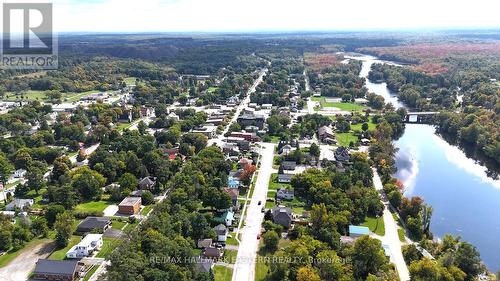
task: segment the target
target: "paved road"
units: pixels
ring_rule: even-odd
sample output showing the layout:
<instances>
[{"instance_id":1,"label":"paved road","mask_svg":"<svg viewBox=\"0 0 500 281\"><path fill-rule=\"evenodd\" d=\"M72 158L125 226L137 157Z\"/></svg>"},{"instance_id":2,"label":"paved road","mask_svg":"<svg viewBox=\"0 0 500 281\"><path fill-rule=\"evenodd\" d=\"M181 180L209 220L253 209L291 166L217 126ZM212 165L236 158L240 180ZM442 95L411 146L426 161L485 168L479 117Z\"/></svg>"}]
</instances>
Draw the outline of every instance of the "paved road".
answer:
<instances>
[{"instance_id":1,"label":"paved road","mask_svg":"<svg viewBox=\"0 0 500 281\"><path fill-rule=\"evenodd\" d=\"M38 260L38 259L45 258L50 255L55 247L55 243L48 240L42 242L32 247L23 249L21 250L22 252L8 264L0 269L0 281L20 281L27 280L31 271L33 271Z\"/></svg>"},{"instance_id":2,"label":"paved road","mask_svg":"<svg viewBox=\"0 0 500 281\"><path fill-rule=\"evenodd\" d=\"M373 167L373 179L374 185L376 190L380 192L382 196L382 201L385 207L383 213L383 217L385 228L385 235L382 237L377 237L384 244L388 245L390 250L390 255L391 260L396 266L399 277L401 281L405 281L410 280L409 272L406 264L403 257L401 249L401 243L399 239L398 232L398 226L391 213L389 210L389 203L383 191L383 186L380 178L376 170Z\"/></svg>"},{"instance_id":3,"label":"paved road","mask_svg":"<svg viewBox=\"0 0 500 281\"><path fill-rule=\"evenodd\" d=\"M255 80L253 84L248 90L245 97L242 101L238 106L234 115L230 122L228 122L228 123L224 130L217 138L209 140L207 146L210 146L215 143L216 144L221 147L222 145L222 141L225 137L223 136L228 132L230 125L234 122L236 122L243 109L247 107L250 101L250 97L253 92L255 92L256 88L262 81L268 70L267 68L264 69L260 71L259 77Z\"/></svg>"},{"instance_id":4,"label":"paved road","mask_svg":"<svg viewBox=\"0 0 500 281\"><path fill-rule=\"evenodd\" d=\"M245 226L242 231L242 237L237 256L237 260L234 266L232 280L235 281L254 281L255 273L255 264L259 241L256 236L260 233L260 230L264 215L261 210L265 203L267 196L268 186L271 175L273 173L272 164L273 160L274 144L268 143L261 143L262 148L261 153L261 166L259 170L253 195L250 204L248 205L247 214L245 218ZM257 205L260 200L262 205Z\"/></svg>"}]
</instances>

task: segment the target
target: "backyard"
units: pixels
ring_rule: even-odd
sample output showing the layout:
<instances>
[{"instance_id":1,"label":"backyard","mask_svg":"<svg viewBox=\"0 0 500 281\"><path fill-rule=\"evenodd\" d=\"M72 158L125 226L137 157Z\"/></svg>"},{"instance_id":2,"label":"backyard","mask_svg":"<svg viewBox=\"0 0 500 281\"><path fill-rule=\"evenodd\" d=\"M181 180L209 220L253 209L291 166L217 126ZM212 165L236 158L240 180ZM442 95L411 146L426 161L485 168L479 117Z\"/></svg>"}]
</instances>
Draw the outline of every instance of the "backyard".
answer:
<instances>
[{"instance_id":1,"label":"backyard","mask_svg":"<svg viewBox=\"0 0 500 281\"><path fill-rule=\"evenodd\" d=\"M356 103L344 102L331 102L327 101L325 97L313 97L312 100L316 102L319 102L320 106L320 108L316 107L315 110L319 110L322 108L328 107L332 107L337 108L344 111L361 111L365 109L366 109L366 107L362 105Z\"/></svg>"}]
</instances>

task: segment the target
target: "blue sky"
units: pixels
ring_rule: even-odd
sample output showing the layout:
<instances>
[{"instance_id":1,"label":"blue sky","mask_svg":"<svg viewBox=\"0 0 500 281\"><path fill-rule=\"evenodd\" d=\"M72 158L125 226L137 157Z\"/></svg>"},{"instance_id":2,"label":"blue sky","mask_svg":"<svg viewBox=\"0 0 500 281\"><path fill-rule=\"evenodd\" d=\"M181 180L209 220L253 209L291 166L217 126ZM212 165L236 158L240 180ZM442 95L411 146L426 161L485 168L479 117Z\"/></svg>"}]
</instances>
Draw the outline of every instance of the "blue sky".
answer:
<instances>
[{"instance_id":1,"label":"blue sky","mask_svg":"<svg viewBox=\"0 0 500 281\"><path fill-rule=\"evenodd\" d=\"M270 0L97 0L53 0L55 29L61 31L139 32L144 31L224 31L339 30L380 29L483 27L500 27L500 1L494 0L455 1L447 0L423 0L415 1L393 0ZM27 2L38 2L31 0Z\"/></svg>"}]
</instances>

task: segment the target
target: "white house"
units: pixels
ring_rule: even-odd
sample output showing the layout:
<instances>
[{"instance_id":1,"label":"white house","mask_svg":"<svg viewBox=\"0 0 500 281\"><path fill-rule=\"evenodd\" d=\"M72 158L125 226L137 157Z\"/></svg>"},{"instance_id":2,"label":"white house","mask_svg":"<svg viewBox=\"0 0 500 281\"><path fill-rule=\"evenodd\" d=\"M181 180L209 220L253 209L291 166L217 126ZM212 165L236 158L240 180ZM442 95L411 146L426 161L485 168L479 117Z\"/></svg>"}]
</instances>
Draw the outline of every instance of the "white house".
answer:
<instances>
[{"instance_id":1,"label":"white house","mask_svg":"<svg viewBox=\"0 0 500 281\"><path fill-rule=\"evenodd\" d=\"M26 175L27 171L24 169L19 169L15 171L12 176L14 178L22 178Z\"/></svg>"},{"instance_id":2,"label":"white house","mask_svg":"<svg viewBox=\"0 0 500 281\"><path fill-rule=\"evenodd\" d=\"M29 208L33 206L34 202L34 200L32 199L22 199L16 198L8 204L6 205L5 210L8 211L15 211L16 209L17 208L23 210L26 208Z\"/></svg>"},{"instance_id":3,"label":"white house","mask_svg":"<svg viewBox=\"0 0 500 281\"><path fill-rule=\"evenodd\" d=\"M281 200L293 200L294 198L294 191L292 190L284 189L282 188L277 191L276 197Z\"/></svg>"},{"instance_id":4,"label":"white house","mask_svg":"<svg viewBox=\"0 0 500 281\"><path fill-rule=\"evenodd\" d=\"M74 246L67 252L66 257L69 258L79 258L86 257L90 255L95 251L98 251L101 247L103 245L102 234L87 234L78 244Z\"/></svg>"}]
</instances>

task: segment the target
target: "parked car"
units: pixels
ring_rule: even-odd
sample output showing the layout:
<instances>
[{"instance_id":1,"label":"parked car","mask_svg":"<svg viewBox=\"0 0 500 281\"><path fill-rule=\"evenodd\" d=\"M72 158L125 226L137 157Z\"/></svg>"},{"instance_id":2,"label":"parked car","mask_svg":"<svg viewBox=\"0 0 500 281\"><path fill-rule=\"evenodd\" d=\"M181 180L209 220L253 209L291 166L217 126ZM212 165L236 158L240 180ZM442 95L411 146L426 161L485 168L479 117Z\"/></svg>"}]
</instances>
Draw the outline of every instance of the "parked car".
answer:
<instances>
[{"instance_id":1,"label":"parked car","mask_svg":"<svg viewBox=\"0 0 500 281\"><path fill-rule=\"evenodd\" d=\"M261 205L263 203L260 201L258 201L258 205Z\"/></svg>"}]
</instances>

